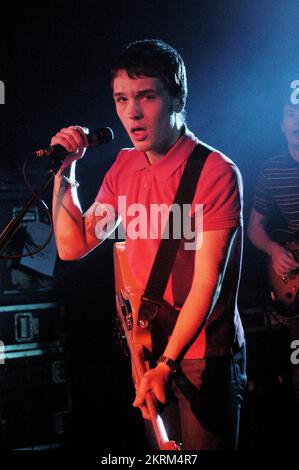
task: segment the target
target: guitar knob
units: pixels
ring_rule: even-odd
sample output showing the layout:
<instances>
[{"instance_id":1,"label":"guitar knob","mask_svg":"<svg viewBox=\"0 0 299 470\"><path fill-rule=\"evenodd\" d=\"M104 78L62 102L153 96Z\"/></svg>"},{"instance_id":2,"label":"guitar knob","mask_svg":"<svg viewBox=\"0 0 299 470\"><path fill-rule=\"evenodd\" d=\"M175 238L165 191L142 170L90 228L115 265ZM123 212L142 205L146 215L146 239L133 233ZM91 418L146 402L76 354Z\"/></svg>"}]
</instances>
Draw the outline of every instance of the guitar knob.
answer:
<instances>
[{"instance_id":1,"label":"guitar knob","mask_svg":"<svg viewBox=\"0 0 299 470\"><path fill-rule=\"evenodd\" d=\"M149 324L148 320L140 319L138 323L139 324L139 328L140 327L143 329L147 328Z\"/></svg>"}]
</instances>

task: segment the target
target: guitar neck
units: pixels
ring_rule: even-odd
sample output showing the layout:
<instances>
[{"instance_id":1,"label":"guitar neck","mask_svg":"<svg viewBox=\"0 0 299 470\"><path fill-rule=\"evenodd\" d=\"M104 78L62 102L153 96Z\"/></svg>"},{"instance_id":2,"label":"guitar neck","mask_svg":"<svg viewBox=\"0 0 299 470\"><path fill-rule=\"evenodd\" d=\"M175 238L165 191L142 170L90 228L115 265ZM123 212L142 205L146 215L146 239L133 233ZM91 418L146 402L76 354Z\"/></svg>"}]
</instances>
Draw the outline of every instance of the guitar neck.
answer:
<instances>
[{"instance_id":1,"label":"guitar neck","mask_svg":"<svg viewBox=\"0 0 299 470\"><path fill-rule=\"evenodd\" d=\"M152 342L151 333L149 328L140 328L138 325L138 313L140 305L140 297L142 293L133 275L126 257L125 243L121 242L114 245L114 265L116 296L117 313L123 334L124 334L131 357L133 380L136 387L138 387L144 374L148 370L149 365L145 358L145 354L151 353L152 349ZM147 392L145 401L149 414L157 447L161 450L180 450L180 446L173 441L169 441L163 421L158 412L158 404L155 395L150 391Z\"/></svg>"},{"instance_id":2,"label":"guitar neck","mask_svg":"<svg viewBox=\"0 0 299 470\"><path fill-rule=\"evenodd\" d=\"M160 450L180 450L179 446L174 441L169 441L163 421L158 412L157 400L152 392L148 390L145 401L148 410L157 445ZM146 372L147 368L144 361L143 353L143 345L139 344L133 343L132 332L128 329L125 318L121 312L119 316L123 330L125 334L131 357L132 365L134 369L136 380L136 385L138 386L144 373Z\"/></svg>"}]
</instances>

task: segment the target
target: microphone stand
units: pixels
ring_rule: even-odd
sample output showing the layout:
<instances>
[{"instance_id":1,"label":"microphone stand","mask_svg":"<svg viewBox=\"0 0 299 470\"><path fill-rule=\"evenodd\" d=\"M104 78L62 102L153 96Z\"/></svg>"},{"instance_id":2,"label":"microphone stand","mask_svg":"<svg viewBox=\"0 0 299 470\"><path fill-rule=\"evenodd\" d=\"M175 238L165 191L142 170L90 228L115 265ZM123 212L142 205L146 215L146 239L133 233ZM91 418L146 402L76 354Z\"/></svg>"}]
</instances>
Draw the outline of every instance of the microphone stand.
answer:
<instances>
[{"instance_id":1,"label":"microphone stand","mask_svg":"<svg viewBox=\"0 0 299 470\"><path fill-rule=\"evenodd\" d=\"M33 192L30 198L17 215L13 217L1 233L0 232L0 258L4 256L1 255L2 251L20 226L23 218L35 201L39 199L41 194L56 174L59 168L59 164L62 162L52 161L52 167L49 171L49 173L45 179Z\"/></svg>"}]
</instances>

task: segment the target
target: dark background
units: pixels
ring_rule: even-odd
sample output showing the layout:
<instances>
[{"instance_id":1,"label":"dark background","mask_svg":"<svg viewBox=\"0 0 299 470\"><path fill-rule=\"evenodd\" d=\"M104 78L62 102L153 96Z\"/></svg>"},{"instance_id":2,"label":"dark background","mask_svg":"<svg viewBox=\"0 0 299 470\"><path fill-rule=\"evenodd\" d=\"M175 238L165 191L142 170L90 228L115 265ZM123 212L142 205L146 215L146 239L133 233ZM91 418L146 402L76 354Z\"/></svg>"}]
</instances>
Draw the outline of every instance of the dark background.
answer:
<instances>
[{"instance_id":1,"label":"dark background","mask_svg":"<svg viewBox=\"0 0 299 470\"><path fill-rule=\"evenodd\" d=\"M121 47L132 40L153 37L161 38L179 50L185 60L188 76L187 124L198 137L224 152L237 163L243 175L245 188L245 223L247 220L257 171L263 161L283 148L284 142L280 129L281 103L290 90L291 81L299 78L298 55L299 31L299 14L298 1L237 0L191 1L165 0L59 1L13 3L2 0L0 8L1 43L0 78L5 84L6 103L0 107L0 170L5 174L19 174L23 159L36 149L49 146L50 137L63 127L77 123L92 128L109 126L115 131L115 141L108 146L90 150L78 167L80 201L84 210L92 203L102 178L121 147L131 145L116 116L110 88L109 66ZM71 444L86 447L130 447L132 440L144 444L137 413L129 407L134 392L128 379L129 365L116 350L112 336L113 299L112 256L112 242L108 242L79 263L57 263L55 275L61 297L67 307L67 330L71 356L71 374L73 390L74 422L72 428ZM256 253L246 240L242 284L243 291L259 288L261 283L256 270ZM45 164L33 163L36 173L44 173Z\"/></svg>"}]
</instances>

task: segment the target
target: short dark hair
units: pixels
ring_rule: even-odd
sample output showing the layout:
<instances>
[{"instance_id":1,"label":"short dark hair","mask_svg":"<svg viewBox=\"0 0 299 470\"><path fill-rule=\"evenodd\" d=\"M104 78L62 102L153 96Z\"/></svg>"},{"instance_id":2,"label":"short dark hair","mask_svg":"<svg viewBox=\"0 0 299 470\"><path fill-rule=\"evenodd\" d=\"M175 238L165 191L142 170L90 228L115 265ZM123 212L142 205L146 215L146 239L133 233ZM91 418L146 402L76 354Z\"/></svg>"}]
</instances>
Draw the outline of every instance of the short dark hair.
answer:
<instances>
[{"instance_id":1,"label":"short dark hair","mask_svg":"<svg viewBox=\"0 0 299 470\"><path fill-rule=\"evenodd\" d=\"M111 81L113 87L113 82L119 70L126 70L130 78L142 77L143 76L160 78L171 96L180 100L183 104L183 109L185 104L187 95L187 82L185 65L181 56L173 47L161 40L155 39L145 39L132 42L123 49L111 68Z\"/></svg>"}]
</instances>

